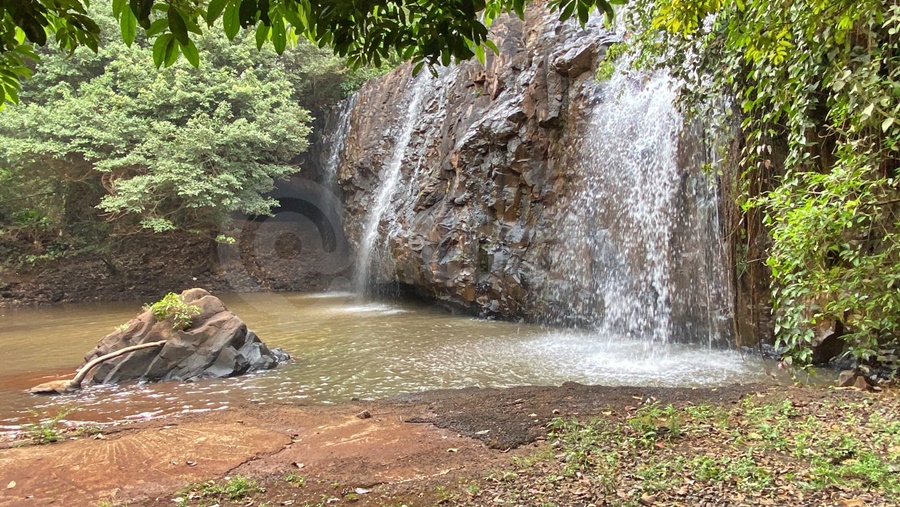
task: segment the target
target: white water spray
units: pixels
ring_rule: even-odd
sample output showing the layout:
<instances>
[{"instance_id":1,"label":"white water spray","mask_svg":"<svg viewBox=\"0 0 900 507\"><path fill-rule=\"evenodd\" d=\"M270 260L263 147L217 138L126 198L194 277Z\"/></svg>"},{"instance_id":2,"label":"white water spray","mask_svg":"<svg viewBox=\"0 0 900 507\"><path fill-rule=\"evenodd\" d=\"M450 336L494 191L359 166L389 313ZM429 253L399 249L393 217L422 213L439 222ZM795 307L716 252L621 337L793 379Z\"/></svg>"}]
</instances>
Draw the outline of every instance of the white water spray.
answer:
<instances>
[{"instance_id":1,"label":"white water spray","mask_svg":"<svg viewBox=\"0 0 900 507\"><path fill-rule=\"evenodd\" d=\"M716 193L703 174L679 166L679 138L684 122L674 106L676 92L670 78L662 73L637 80L618 70L602 90L602 101L594 107L583 145L579 148L584 161L573 177L574 192L561 226L562 247L553 260L561 282L552 296L563 310L563 317L580 324L588 323L607 336L622 336L644 340L647 344L668 342L676 333L679 340L698 341L711 331L710 308L719 308L721 293L711 294L710 285L720 283L708 271L720 262L709 260L716 250L715 226L706 226L707 216L716 212ZM703 302L693 295L704 295Z\"/></svg>"},{"instance_id":2,"label":"white water spray","mask_svg":"<svg viewBox=\"0 0 900 507\"><path fill-rule=\"evenodd\" d=\"M354 289L359 294L365 294L369 282L370 270L373 260L373 255L380 244L379 226L383 217L388 209L400 181L404 156L410 143L425 91L431 79L427 72L423 72L415 81L409 93L411 95L400 133L393 148L391 159L386 167L382 172L382 180L377 195L369 208L368 213L360 239L354 283Z\"/></svg>"},{"instance_id":3,"label":"white water spray","mask_svg":"<svg viewBox=\"0 0 900 507\"><path fill-rule=\"evenodd\" d=\"M323 185L328 190L333 191L337 190L337 181L340 168L341 156L343 152L346 140L350 133L350 121L351 113L354 109L358 101L358 94L354 94L340 103L335 122L335 127L329 129L330 133L325 139L325 144L328 148L328 155L325 162Z\"/></svg>"}]
</instances>

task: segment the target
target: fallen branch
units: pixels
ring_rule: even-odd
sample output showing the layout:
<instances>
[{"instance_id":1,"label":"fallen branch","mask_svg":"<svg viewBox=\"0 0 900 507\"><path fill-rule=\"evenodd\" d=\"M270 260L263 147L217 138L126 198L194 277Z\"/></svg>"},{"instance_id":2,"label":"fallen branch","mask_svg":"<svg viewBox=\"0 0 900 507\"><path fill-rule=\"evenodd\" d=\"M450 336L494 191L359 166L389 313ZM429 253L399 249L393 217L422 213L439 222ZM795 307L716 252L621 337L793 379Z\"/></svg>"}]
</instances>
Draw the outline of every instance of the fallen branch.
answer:
<instances>
[{"instance_id":1,"label":"fallen branch","mask_svg":"<svg viewBox=\"0 0 900 507\"><path fill-rule=\"evenodd\" d=\"M137 350L165 345L166 341L159 341L130 346L120 349L96 358L90 361L78 370L74 378L70 380L59 380L43 383L28 390L29 394L62 394L76 391L81 389L81 384L91 370L95 367L106 361Z\"/></svg>"}]
</instances>

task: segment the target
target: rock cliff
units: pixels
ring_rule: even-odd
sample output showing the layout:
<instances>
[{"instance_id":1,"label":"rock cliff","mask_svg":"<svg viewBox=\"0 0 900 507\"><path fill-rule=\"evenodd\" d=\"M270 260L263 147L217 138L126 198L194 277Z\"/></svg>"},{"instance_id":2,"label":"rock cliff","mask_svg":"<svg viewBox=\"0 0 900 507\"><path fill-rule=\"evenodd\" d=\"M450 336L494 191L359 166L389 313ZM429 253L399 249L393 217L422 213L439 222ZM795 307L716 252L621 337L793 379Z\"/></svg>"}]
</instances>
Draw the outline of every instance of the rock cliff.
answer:
<instances>
[{"instance_id":1,"label":"rock cliff","mask_svg":"<svg viewBox=\"0 0 900 507\"><path fill-rule=\"evenodd\" d=\"M693 213L707 206L711 189L693 156L675 140L664 147L650 145L636 149L638 175L631 179L614 162L604 167L602 158L619 156L608 151L641 143L645 112L632 111L638 124L614 127L615 137L598 137L597 107L619 100L612 84L595 82L596 64L617 36L603 29L601 17L582 28L576 23L562 23L540 6L531 6L525 21L504 17L491 29L500 54L488 54L485 65L472 61L441 70L436 78L425 71L413 77L408 65L362 87L345 122L352 134L344 139L336 179L343 192L345 231L358 252L371 247L373 255L357 268L370 285L394 282L482 314L544 322L597 325L603 323L638 335L650 327L663 327L665 335L721 336L725 293L702 300L672 288L672 284L697 284L719 260L694 251L693 244L717 233L711 212ZM656 152L668 150L666 157L691 161L664 175L655 174ZM652 103L654 91L645 78L629 79L629 85ZM399 161L397 183L385 197L379 195L391 177L391 160ZM365 246L367 221L377 226L373 245ZM604 190L614 186L632 194L629 198ZM639 213L633 212L629 199L643 199ZM643 229L653 229L655 235L632 237ZM408 141L401 133L409 129Z\"/></svg>"}]
</instances>

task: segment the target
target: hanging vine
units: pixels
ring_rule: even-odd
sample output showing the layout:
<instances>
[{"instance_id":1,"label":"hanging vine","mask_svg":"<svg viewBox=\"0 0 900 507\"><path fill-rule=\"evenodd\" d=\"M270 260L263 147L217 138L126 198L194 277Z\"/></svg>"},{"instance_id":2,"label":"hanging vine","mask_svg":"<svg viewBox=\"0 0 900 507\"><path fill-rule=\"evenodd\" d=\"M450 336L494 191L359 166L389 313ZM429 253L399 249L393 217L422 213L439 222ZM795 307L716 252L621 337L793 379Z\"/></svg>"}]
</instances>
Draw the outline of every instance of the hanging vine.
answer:
<instances>
[{"instance_id":1,"label":"hanging vine","mask_svg":"<svg viewBox=\"0 0 900 507\"><path fill-rule=\"evenodd\" d=\"M639 0L625 15L632 34L629 43L643 66L668 68L683 83L682 107L689 116L707 118L720 115L740 116L743 147L738 158L722 162L740 166L738 202L747 218L759 213L770 239L765 262L770 271L775 336L788 362L809 364L818 327L839 322L846 329L847 353L858 362L896 364L900 311L900 204L897 174L900 158L900 5L897 0L830 1L820 0Z\"/></svg>"}]
</instances>

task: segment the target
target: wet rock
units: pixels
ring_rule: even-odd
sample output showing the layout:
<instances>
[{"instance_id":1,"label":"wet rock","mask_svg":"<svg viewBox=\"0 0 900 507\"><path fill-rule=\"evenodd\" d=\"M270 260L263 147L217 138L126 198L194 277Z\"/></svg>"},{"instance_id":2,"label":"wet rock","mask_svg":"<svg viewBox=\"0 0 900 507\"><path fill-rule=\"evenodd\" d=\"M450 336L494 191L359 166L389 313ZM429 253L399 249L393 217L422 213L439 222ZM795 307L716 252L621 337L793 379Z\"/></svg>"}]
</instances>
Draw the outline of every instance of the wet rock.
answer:
<instances>
[{"instance_id":1,"label":"wet rock","mask_svg":"<svg viewBox=\"0 0 900 507\"><path fill-rule=\"evenodd\" d=\"M594 325L608 316L612 325L635 334L666 334L685 341L727 336L731 332L725 316L727 284L719 267L728 249L715 247L721 233L710 180L701 167L708 150L668 135L676 124L674 110L663 105L671 98L648 100L661 80L632 79L596 82L592 70L615 36L592 19L584 30L576 23L562 23L538 4L527 11L525 19L501 17L493 23L491 37L502 51L482 64L473 60L441 70L437 77L413 77L408 65L363 85L347 124L353 135L345 142L338 180L343 193L345 231L358 252L369 213L383 188L392 192L387 207L379 207L378 239L364 249L376 252L365 272L378 285L399 285L481 315L574 325ZM389 160L402 160L396 186L383 186ZM699 280L707 283L709 290L694 290ZM633 309L615 308L632 303Z\"/></svg>"},{"instance_id":2,"label":"wet rock","mask_svg":"<svg viewBox=\"0 0 900 507\"><path fill-rule=\"evenodd\" d=\"M118 330L105 337L85 357L85 362L127 346L166 340L164 347L140 350L106 362L95 369L92 379L97 383L115 383L138 379L154 381L230 377L254 371L273 368L290 357L280 349L270 349L233 313L227 310L223 302L202 289L189 289L182 293L185 302L199 308L200 313L193 318L190 327L183 330L175 329L170 320L157 321L152 312L148 310L131 320L124 329Z\"/></svg>"},{"instance_id":3,"label":"wet rock","mask_svg":"<svg viewBox=\"0 0 900 507\"><path fill-rule=\"evenodd\" d=\"M838 321L831 323L826 323L819 326L816 330L817 338L812 347L812 363L818 365L827 364L843 353L846 343L842 337L844 333L844 328L842 322Z\"/></svg>"},{"instance_id":4,"label":"wet rock","mask_svg":"<svg viewBox=\"0 0 900 507\"><path fill-rule=\"evenodd\" d=\"M845 370L840 372L838 383L840 387L853 387L861 390L868 391L872 389L872 387L863 372L857 369L853 370Z\"/></svg>"},{"instance_id":5,"label":"wet rock","mask_svg":"<svg viewBox=\"0 0 900 507\"><path fill-rule=\"evenodd\" d=\"M554 225L568 212L569 182L575 163L568 148L583 141L584 117L590 111L592 71L601 52L616 39L596 25L584 31L575 23L562 23L541 5L528 9L525 21L504 15L493 23L491 37L500 49L500 55L489 54L484 65L474 60L441 71L441 77L429 80L420 111L416 113L412 138L404 153L401 184L379 228L388 239L378 248L386 250L372 269L379 282L399 282L438 299L485 314L533 319L545 314L547 292L553 275L547 273L547 252L560 247ZM407 114L411 88L421 84L407 65L368 83L357 94L357 106L349 116L351 138L346 139L338 179L344 198L344 223L350 243L358 243L364 223Z\"/></svg>"}]
</instances>

